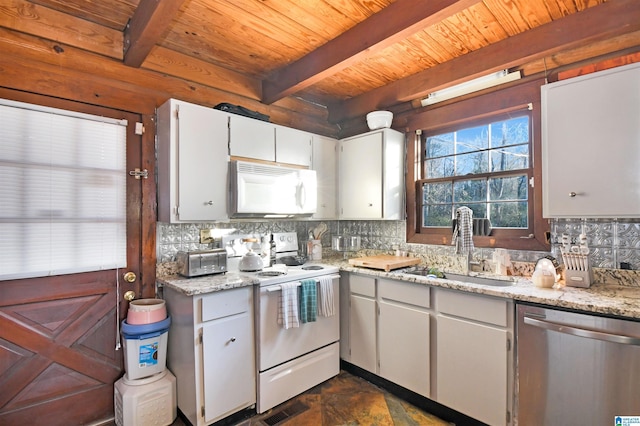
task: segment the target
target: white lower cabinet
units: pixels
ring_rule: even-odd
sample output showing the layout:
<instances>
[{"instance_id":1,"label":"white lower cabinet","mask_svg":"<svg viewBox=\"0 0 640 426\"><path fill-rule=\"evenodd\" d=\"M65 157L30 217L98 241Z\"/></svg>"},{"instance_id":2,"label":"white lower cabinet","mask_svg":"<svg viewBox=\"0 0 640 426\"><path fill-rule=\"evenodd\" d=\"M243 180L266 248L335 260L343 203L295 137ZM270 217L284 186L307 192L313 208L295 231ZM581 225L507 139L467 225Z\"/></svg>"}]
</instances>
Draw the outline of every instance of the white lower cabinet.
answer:
<instances>
[{"instance_id":1,"label":"white lower cabinet","mask_svg":"<svg viewBox=\"0 0 640 426\"><path fill-rule=\"evenodd\" d=\"M513 368L513 352L511 343L513 339L513 305L511 301L455 291L436 289L437 325L436 352L436 383L435 400L444 405L490 425L504 425L511 424Z\"/></svg>"},{"instance_id":2,"label":"white lower cabinet","mask_svg":"<svg viewBox=\"0 0 640 426\"><path fill-rule=\"evenodd\" d=\"M379 363L379 375L384 378L426 397L430 396L430 314L428 310L430 306L430 290L427 286L385 279L378 279L379 315L378 329Z\"/></svg>"},{"instance_id":3,"label":"white lower cabinet","mask_svg":"<svg viewBox=\"0 0 640 426\"><path fill-rule=\"evenodd\" d=\"M341 304L341 356L343 360L470 417L491 425L513 425L514 361L514 304L511 300L447 289L431 287L423 284L344 272L341 276L342 299L350 302Z\"/></svg>"},{"instance_id":4,"label":"white lower cabinet","mask_svg":"<svg viewBox=\"0 0 640 426\"><path fill-rule=\"evenodd\" d=\"M349 321L349 355L351 363L368 371L376 373L377 369L376 338L376 315L377 317L375 294L375 279L373 278L350 274L349 279L349 285L350 291L349 300L350 304Z\"/></svg>"},{"instance_id":5,"label":"white lower cabinet","mask_svg":"<svg viewBox=\"0 0 640 426\"><path fill-rule=\"evenodd\" d=\"M343 352L343 359L357 366L422 395L428 397L430 393L430 314L428 310L430 303L430 288L423 285L385 279L378 279L355 274L347 274L349 293L348 336L344 335L347 328L343 328L341 344L349 349Z\"/></svg>"},{"instance_id":6,"label":"white lower cabinet","mask_svg":"<svg viewBox=\"0 0 640 426\"><path fill-rule=\"evenodd\" d=\"M172 321L168 337L167 366L176 377L178 407L193 425L208 425L255 404L256 400L256 390L254 336L253 294L251 286L201 295L189 296L165 287L164 292L168 312Z\"/></svg>"}]
</instances>

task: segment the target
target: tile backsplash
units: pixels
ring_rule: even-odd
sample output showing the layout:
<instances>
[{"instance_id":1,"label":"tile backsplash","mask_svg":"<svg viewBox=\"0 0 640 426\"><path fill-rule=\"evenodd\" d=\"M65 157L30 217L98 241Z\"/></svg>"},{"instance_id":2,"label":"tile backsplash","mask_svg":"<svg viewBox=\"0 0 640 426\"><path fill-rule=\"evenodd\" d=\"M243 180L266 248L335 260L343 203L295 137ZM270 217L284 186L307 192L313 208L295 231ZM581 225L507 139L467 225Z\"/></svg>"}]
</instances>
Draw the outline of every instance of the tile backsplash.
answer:
<instances>
[{"instance_id":1,"label":"tile backsplash","mask_svg":"<svg viewBox=\"0 0 640 426\"><path fill-rule=\"evenodd\" d=\"M552 254L560 258L560 245L562 234L567 233L571 238L571 243L575 244L580 234L584 232L587 237L587 242L591 250L590 254L592 265L599 268L622 269L621 264L631 269L636 270L640 269L640 221L625 219L556 219L551 222L551 232Z\"/></svg>"},{"instance_id":2,"label":"tile backsplash","mask_svg":"<svg viewBox=\"0 0 640 426\"><path fill-rule=\"evenodd\" d=\"M635 270L640 269L640 221L608 219L581 220L577 219L552 219L551 224L551 252L509 250L511 259L520 262L533 262L549 253L560 260L560 241L563 233L568 233L575 244L583 228L592 252L591 261L593 266L598 268L619 269L621 263ZM157 223L157 263L174 261L177 251L205 249L210 245L200 243L200 229L212 229L219 233L251 233L268 234L274 232L296 232L300 241L306 241L308 234L320 221L237 221L225 223L199 223L177 224ZM454 248L450 246L413 244L406 243L406 221L324 221L328 226L328 231L323 237L322 246L330 250L331 244L331 236L344 234L361 236L361 249L372 250L390 251L396 248L418 255L454 256ZM474 259L491 259L494 248L477 248L474 253Z\"/></svg>"}]
</instances>

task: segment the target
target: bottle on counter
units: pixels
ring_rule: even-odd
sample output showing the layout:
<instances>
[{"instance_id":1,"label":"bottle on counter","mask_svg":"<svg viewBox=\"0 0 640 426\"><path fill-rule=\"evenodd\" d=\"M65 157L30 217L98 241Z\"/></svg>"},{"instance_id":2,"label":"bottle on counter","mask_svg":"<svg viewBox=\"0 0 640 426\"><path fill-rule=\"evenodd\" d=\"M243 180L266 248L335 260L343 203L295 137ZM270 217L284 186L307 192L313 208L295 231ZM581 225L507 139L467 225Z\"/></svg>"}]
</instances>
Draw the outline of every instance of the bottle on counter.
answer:
<instances>
[{"instance_id":1,"label":"bottle on counter","mask_svg":"<svg viewBox=\"0 0 640 426\"><path fill-rule=\"evenodd\" d=\"M276 245L275 240L273 234L271 234L270 237L270 246L269 257L270 255L269 262L269 266L274 266L276 263Z\"/></svg>"}]
</instances>

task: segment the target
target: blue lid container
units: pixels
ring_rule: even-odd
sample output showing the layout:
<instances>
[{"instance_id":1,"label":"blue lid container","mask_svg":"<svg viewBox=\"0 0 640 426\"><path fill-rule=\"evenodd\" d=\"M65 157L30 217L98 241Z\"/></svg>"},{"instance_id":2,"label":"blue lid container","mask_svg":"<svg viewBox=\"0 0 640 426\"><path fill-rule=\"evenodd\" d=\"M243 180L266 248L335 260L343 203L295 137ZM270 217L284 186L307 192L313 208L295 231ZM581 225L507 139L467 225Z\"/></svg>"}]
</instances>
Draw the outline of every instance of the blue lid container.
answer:
<instances>
[{"instance_id":1,"label":"blue lid container","mask_svg":"<svg viewBox=\"0 0 640 426\"><path fill-rule=\"evenodd\" d=\"M171 323L171 319L168 315L167 318L161 321L147 324L134 325L126 323L126 319L122 321L121 331L124 338L129 339L142 340L160 335L168 331Z\"/></svg>"}]
</instances>

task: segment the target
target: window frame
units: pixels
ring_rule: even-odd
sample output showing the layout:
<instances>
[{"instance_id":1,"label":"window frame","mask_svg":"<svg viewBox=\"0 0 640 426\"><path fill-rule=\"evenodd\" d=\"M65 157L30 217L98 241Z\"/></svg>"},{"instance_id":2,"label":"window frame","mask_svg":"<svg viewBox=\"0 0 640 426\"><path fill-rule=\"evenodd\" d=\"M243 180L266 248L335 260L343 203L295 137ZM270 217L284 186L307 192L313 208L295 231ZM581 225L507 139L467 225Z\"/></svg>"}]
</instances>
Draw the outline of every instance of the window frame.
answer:
<instances>
[{"instance_id":1,"label":"window frame","mask_svg":"<svg viewBox=\"0 0 640 426\"><path fill-rule=\"evenodd\" d=\"M533 150L532 133L533 119L532 112L527 109L507 113L503 113L447 128L438 128L428 132L422 132L420 144L422 154L426 152L427 139L431 136L459 131L464 129L483 126L517 117L527 117L529 121L528 138L527 142L529 153L528 168L479 173L471 175L458 175L435 178L422 178L416 180L416 199L420 233L432 232L445 234L452 231L444 227L428 227L422 226L422 214L423 200L420 194L422 190L422 185L426 183L451 182L456 182L468 180L486 180L492 178L509 177L517 175L525 175L527 182L533 177L533 167L531 159ZM503 235L520 236L526 236L532 233L533 227L533 219L530 208L528 209L527 228L512 229L494 228L495 232ZM427 176L427 162L422 158L421 176ZM532 189L528 183L527 199L528 204L532 203L533 193Z\"/></svg>"},{"instance_id":2,"label":"window frame","mask_svg":"<svg viewBox=\"0 0 640 426\"><path fill-rule=\"evenodd\" d=\"M432 135L497 120L523 110L530 109L530 167L525 171L529 179L533 178L534 186L529 186L529 229L494 229L490 236L474 236L474 245L479 248L502 248L526 250L549 250L549 223L542 216L542 204L541 131L541 113L540 86L544 83L544 79L528 79L497 90L485 91L448 102L436 107L431 107L407 120L408 133L406 202L407 214L407 243L451 245L452 230L446 228L422 227L422 175L424 168L423 156L426 138L426 134ZM495 173L473 175L480 178Z\"/></svg>"}]
</instances>

